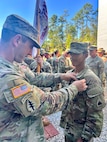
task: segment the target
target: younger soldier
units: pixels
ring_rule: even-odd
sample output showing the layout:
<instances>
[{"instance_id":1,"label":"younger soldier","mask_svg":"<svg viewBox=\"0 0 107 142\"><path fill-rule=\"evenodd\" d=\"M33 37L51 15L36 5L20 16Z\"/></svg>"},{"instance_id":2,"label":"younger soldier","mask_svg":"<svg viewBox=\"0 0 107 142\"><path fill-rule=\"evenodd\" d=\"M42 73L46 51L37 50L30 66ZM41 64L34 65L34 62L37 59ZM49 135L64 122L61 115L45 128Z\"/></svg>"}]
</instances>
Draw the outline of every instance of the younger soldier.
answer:
<instances>
[{"instance_id":1,"label":"younger soldier","mask_svg":"<svg viewBox=\"0 0 107 142\"><path fill-rule=\"evenodd\" d=\"M75 69L71 70L71 72L75 72L78 80L83 79L83 78L86 79L86 84L87 82L88 87L85 91L78 93L78 94L68 106L64 111L62 111L61 123L61 127L63 127L65 131L65 142L91 142L93 137L98 137L100 134L102 129L103 121L103 114L102 109L104 108L105 104L103 96L103 90L101 86L101 82L99 78L86 66L85 65L85 59L87 58L88 54L88 47L86 43L84 43L72 42L71 45L70 54L71 52L71 58L73 66L75 66Z\"/></svg>"}]
</instances>

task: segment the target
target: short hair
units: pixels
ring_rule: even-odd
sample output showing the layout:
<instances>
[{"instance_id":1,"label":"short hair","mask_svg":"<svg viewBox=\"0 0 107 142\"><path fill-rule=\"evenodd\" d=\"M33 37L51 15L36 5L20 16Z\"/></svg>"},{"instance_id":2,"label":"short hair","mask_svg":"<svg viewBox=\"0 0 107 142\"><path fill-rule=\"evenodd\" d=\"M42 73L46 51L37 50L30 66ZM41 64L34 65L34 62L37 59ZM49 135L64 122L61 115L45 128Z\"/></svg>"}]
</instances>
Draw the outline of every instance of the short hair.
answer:
<instances>
[{"instance_id":1,"label":"short hair","mask_svg":"<svg viewBox=\"0 0 107 142\"><path fill-rule=\"evenodd\" d=\"M2 30L1 37L1 41L6 42L7 42L18 33L15 32L4 28Z\"/></svg>"},{"instance_id":2,"label":"short hair","mask_svg":"<svg viewBox=\"0 0 107 142\"><path fill-rule=\"evenodd\" d=\"M3 28L2 30L1 37L1 42L7 42L13 37L19 33L17 33L8 29ZM22 35L22 42L25 42L29 39L27 37Z\"/></svg>"}]
</instances>

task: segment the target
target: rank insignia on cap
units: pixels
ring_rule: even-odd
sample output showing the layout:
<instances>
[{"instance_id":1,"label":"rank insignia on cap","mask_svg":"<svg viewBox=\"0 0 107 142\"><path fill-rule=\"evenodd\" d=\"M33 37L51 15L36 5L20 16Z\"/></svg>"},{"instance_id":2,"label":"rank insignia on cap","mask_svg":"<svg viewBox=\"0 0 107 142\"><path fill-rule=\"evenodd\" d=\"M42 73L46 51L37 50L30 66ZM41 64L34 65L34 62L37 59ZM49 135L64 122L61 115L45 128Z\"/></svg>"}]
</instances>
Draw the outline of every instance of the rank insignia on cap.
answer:
<instances>
[{"instance_id":1,"label":"rank insignia on cap","mask_svg":"<svg viewBox=\"0 0 107 142\"><path fill-rule=\"evenodd\" d=\"M22 85L17 86L13 88L11 88L12 94L14 98L18 98L30 92L31 92L31 88L29 88L26 84L22 84Z\"/></svg>"},{"instance_id":2,"label":"rank insignia on cap","mask_svg":"<svg viewBox=\"0 0 107 142\"><path fill-rule=\"evenodd\" d=\"M27 102L27 107L28 111L33 112L35 109L35 104L33 100L28 99Z\"/></svg>"}]
</instances>

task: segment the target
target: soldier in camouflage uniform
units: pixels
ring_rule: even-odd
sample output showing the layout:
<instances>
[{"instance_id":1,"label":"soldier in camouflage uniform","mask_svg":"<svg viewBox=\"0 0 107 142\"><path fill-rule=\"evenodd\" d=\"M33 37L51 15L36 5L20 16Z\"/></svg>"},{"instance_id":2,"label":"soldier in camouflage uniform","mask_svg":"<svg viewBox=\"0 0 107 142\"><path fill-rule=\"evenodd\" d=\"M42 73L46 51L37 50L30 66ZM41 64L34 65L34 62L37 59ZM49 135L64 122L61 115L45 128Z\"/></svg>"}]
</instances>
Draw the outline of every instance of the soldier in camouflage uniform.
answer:
<instances>
[{"instance_id":1,"label":"soldier in camouflage uniform","mask_svg":"<svg viewBox=\"0 0 107 142\"><path fill-rule=\"evenodd\" d=\"M69 60L66 58L69 56L69 52L67 50L66 52L62 54L59 58L58 67L59 69L57 70L61 73L65 73L69 70L73 68L74 67L69 64Z\"/></svg>"},{"instance_id":2,"label":"soldier in camouflage uniform","mask_svg":"<svg viewBox=\"0 0 107 142\"><path fill-rule=\"evenodd\" d=\"M100 59L102 58L97 55L97 47L92 45L89 47L89 52L90 56L86 59L86 65L88 65L93 72L99 77L102 83L102 85L105 85L105 78L104 67L104 63L102 59Z\"/></svg>"},{"instance_id":3,"label":"soldier in camouflage uniform","mask_svg":"<svg viewBox=\"0 0 107 142\"><path fill-rule=\"evenodd\" d=\"M104 56L105 52L106 51L102 48L98 48L97 52L98 56L102 58Z\"/></svg>"},{"instance_id":4,"label":"soldier in camouflage uniform","mask_svg":"<svg viewBox=\"0 0 107 142\"><path fill-rule=\"evenodd\" d=\"M30 81L17 67L13 65L13 61L21 63L26 55L32 52L32 47L40 48L40 47L37 41L37 32L35 28L30 25L27 21L20 17L16 15L11 15L7 17L7 18L3 26L1 38L0 49L0 142L45 142L43 126L41 119L43 115L50 114L57 111L65 108L71 99L72 100L77 93L87 88L85 80L76 81L72 84L67 87L68 88L63 88L55 92L44 92L40 89L34 85L32 85ZM70 80L73 76L73 74L61 74L56 76L52 75L45 77L41 76L41 74L38 74L38 78L39 80L38 85L44 83L45 87L45 83L50 84L57 82L63 80L61 79ZM32 79L33 81L33 74Z\"/></svg>"},{"instance_id":5,"label":"soldier in camouflage uniform","mask_svg":"<svg viewBox=\"0 0 107 142\"><path fill-rule=\"evenodd\" d=\"M41 51L40 49L40 54L42 62L42 65L40 65L40 72L43 72L52 73L52 68L50 64L49 62L48 64L48 62L44 60L43 56L44 56L45 51L43 48ZM37 58L34 59L28 56L29 57L25 57L24 61L26 62L24 63L27 63L29 67L33 72L37 72L37 68L38 64Z\"/></svg>"},{"instance_id":6,"label":"soldier in camouflage uniform","mask_svg":"<svg viewBox=\"0 0 107 142\"><path fill-rule=\"evenodd\" d=\"M104 108L105 104L103 96L103 90L101 86L101 82L99 78L86 66L85 65L85 60L88 55L87 44L85 43L72 42L71 44L71 48L70 53L71 51L71 57L72 63L75 67L75 69L71 70L71 72L75 72L78 80L85 78L87 83L88 87L85 91L78 93L78 94L71 102L66 109L67 110L62 111L61 121L60 125L64 128L65 132L65 142L91 142L93 137L98 137L100 134L102 129L103 121L103 114L102 109Z\"/></svg>"},{"instance_id":7,"label":"soldier in camouflage uniform","mask_svg":"<svg viewBox=\"0 0 107 142\"><path fill-rule=\"evenodd\" d=\"M53 73L58 73L58 69L59 57L58 59L59 55L59 51L57 49L54 53L54 55L52 59L52 69Z\"/></svg>"},{"instance_id":8,"label":"soldier in camouflage uniform","mask_svg":"<svg viewBox=\"0 0 107 142\"><path fill-rule=\"evenodd\" d=\"M47 62L49 62L52 67L52 61L50 53L46 52L44 56L45 56Z\"/></svg>"},{"instance_id":9,"label":"soldier in camouflage uniform","mask_svg":"<svg viewBox=\"0 0 107 142\"><path fill-rule=\"evenodd\" d=\"M38 63L36 59L35 57L35 60L32 56L28 56L24 58L24 61L27 65L33 72L37 72L37 69Z\"/></svg>"},{"instance_id":10,"label":"soldier in camouflage uniform","mask_svg":"<svg viewBox=\"0 0 107 142\"><path fill-rule=\"evenodd\" d=\"M41 72L53 73L52 72L52 68L50 63L45 60L44 59L46 51L43 49L41 49L40 52L41 58L42 56L43 64L41 68Z\"/></svg>"}]
</instances>

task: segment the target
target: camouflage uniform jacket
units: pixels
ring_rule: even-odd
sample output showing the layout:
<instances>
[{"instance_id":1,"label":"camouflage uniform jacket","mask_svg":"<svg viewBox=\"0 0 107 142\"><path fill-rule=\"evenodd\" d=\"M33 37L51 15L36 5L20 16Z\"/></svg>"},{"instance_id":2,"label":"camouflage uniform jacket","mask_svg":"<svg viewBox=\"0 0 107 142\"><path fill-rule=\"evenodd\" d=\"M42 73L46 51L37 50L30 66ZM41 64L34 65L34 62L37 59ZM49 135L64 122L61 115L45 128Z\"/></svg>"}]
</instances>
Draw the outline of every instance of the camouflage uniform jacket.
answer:
<instances>
[{"instance_id":1,"label":"camouflage uniform jacket","mask_svg":"<svg viewBox=\"0 0 107 142\"><path fill-rule=\"evenodd\" d=\"M104 108L105 104L103 96L103 91L101 86L101 82L97 76L87 67L85 69L80 72L77 76L78 79L81 79L85 78L88 86L87 90L78 94L68 106L66 110L62 111L61 121L60 124L65 130L65 135L71 135L69 136L72 141L73 142L75 142L81 137L85 138L88 142L92 137L98 137L100 134L102 129L103 121L103 114L102 109Z\"/></svg>"},{"instance_id":2,"label":"camouflage uniform jacket","mask_svg":"<svg viewBox=\"0 0 107 142\"><path fill-rule=\"evenodd\" d=\"M61 88L60 86L60 88L58 87L61 82L63 82L59 79L59 75L58 73L53 75L49 73L43 72L39 73L35 73L37 72L30 69L32 68L29 67L33 67L33 65L36 63L34 62L33 62L29 65L32 65L32 66L30 66L24 62L20 63L14 62L14 65L18 67L20 69L21 73L25 75L30 81L31 84L34 85L35 85L41 88L42 90L47 91L55 91ZM50 76L50 80L49 78Z\"/></svg>"},{"instance_id":3,"label":"camouflage uniform jacket","mask_svg":"<svg viewBox=\"0 0 107 142\"><path fill-rule=\"evenodd\" d=\"M63 56L59 57L59 66L58 64L59 72L62 73L66 73L67 71L72 69L73 68L69 65L70 64L66 62L70 61L65 57L62 55Z\"/></svg>"},{"instance_id":4,"label":"camouflage uniform jacket","mask_svg":"<svg viewBox=\"0 0 107 142\"><path fill-rule=\"evenodd\" d=\"M52 58L49 58L45 60L49 63L50 63L51 67L52 65Z\"/></svg>"},{"instance_id":5,"label":"camouflage uniform jacket","mask_svg":"<svg viewBox=\"0 0 107 142\"><path fill-rule=\"evenodd\" d=\"M107 79L107 61L103 64L105 64L105 71L106 81Z\"/></svg>"},{"instance_id":6,"label":"camouflage uniform jacket","mask_svg":"<svg viewBox=\"0 0 107 142\"><path fill-rule=\"evenodd\" d=\"M43 61L43 65L41 69L41 73L42 72L52 73L52 68L49 62L45 61Z\"/></svg>"},{"instance_id":7,"label":"camouflage uniform jacket","mask_svg":"<svg viewBox=\"0 0 107 142\"><path fill-rule=\"evenodd\" d=\"M37 73L33 71L29 68L29 65L24 62L20 63L14 62L14 65L20 70L21 74L22 74L27 77L32 85L36 85L38 87L44 87L42 88L46 87L44 88L48 87L52 87L62 82L62 80L60 80L59 75L60 75L59 73L53 74L43 72L41 73Z\"/></svg>"},{"instance_id":8,"label":"camouflage uniform jacket","mask_svg":"<svg viewBox=\"0 0 107 142\"><path fill-rule=\"evenodd\" d=\"M33 72L37 72L36 71L38 65L36 59L31 58L27 57L24 59L24 61L29 67ZM50 64L51 63L46 62L48 61L43 61L43 64L40 72L45 72L52 73L52 68Z\"/></svg>"},{"instance_id":9,"label":"camouflage uniform jacket","mask_svg":"<svg viewBox=\"0 0 107 142\"><path fill-rule=\"evenodd\" d=\"M52 59L52 69L53 73L58 73L58 64L59 60L58 57L54 56Z\"/></svg>"},{"instance_id":10,"label":"camouflage uniform jacket","mask_svg":"<svg viewBox=\"0 0 107 142\"><path fill-rule=\"evenodd\" d=\"M105 85L105 78L104 67L104 63L102 59L98 56L94 57L96 58L88 57L86 60L86 65L88 65L93 72L99 77L103 85L104 83Z\"/></svg>"},{"instance_id":11,"label":"camouflage uniform jacket","mask_svg":"<svg viewBox=\"0 0 107 142\"><path fill-rule=\"evenodd\" d=\"M58 91L50 93L51 92L45 92L45 94L42 90L35 86L30 84L30 80L24 76L24 74L15 66L6 60L1 58L0 59L0 142L45 142L43 126L42 121L41 119L42 115L47 115L65 108L70 100L74 98L74 96L78 93L77 89L74 85L70 85L68 88L62 89ZM50 79L51 78L48 78L48 83Z\"/></svg>"},{"instance_id":12,"label":"camouflage uniform jacket","mask_svg":"<svg viewBox=\"0 0 107 142\"><path fill-rule=\"evenodd\" d=\"M31 58L27 57L25 57L24 62L28 65L30 69L34 72L36 71L38 65L36 59Z\"/></svg>"}]
</instances>

